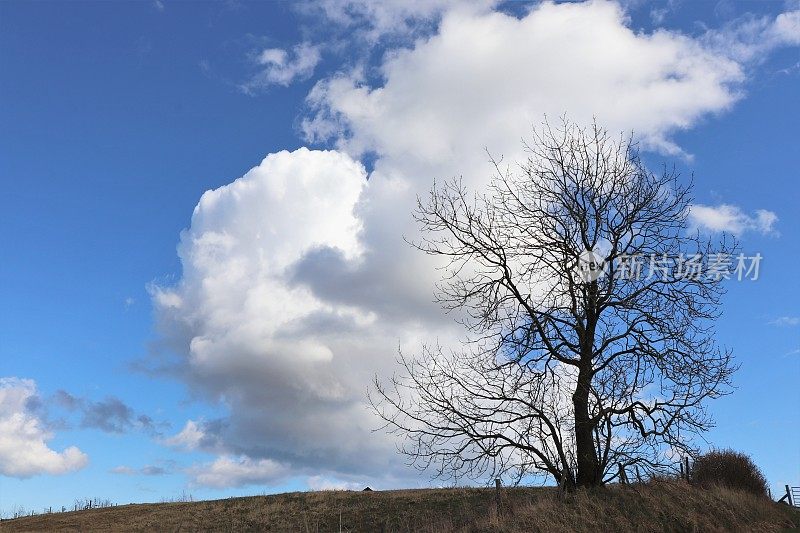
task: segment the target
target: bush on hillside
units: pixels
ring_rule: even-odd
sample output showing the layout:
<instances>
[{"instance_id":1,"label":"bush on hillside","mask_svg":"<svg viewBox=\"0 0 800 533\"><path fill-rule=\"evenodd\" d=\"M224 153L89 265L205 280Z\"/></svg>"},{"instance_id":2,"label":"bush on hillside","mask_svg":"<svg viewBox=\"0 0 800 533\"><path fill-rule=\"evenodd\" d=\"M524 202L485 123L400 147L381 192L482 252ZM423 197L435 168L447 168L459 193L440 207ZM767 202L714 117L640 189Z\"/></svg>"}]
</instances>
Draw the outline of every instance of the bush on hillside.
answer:
<instances>
[{"instance_id":1,"label":"bush on hillside","mask_svg":"<svg viewBox=\"0 0 800 533\"><path fill-rule=\"evenodd\" d=\"M766 478L761 471L747 455L729 449L727 450L711 451L699 457L695 462L690 472L690 483L705 488L716 486L722 486L764 496L768 495Z\"/></svg>"}]
</instances>

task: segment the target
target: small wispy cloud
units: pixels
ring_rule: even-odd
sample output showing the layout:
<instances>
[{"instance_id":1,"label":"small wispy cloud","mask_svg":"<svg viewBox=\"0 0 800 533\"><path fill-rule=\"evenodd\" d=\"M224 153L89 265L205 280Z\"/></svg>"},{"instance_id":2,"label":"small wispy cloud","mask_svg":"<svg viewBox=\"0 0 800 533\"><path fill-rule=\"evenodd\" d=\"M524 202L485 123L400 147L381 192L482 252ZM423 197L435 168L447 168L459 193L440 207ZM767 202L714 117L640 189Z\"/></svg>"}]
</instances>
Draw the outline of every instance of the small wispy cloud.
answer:
<instances>
[{"instance_id":1,"label":"small wispy cloud","mask_svg":"<svg viewBox=\"0 0 800 533\"><path fill-rule=\"evenodd\" d=\"M756 16L749 13L732 20L719 30L710 30L701 38L707 46L739 61L748 62L759 62L765 60L769 52L784 47L796 46L800 44L800 9L794 9L780 14L773 18L769 16Z\"/></svg>"},{"instance_id":2,"label":"small wispy cloud","mask_svg":"<svg viewBox=\"0 0 800 533\"><path fill-rule=\"evenodd\" d=\"M135 475L156 476L165 475L173 472L175 464L171 461L164 461L162 465L146 465L140 468L135 468L125 465L121 465L110 469L110 473L121 475Z\"/></svg>"},{"instance_id":3,"label":"small wispy cloud","mask_svg":"<svg viewBox=\"0 0 800 533\"><path fill-rule=\"evenodd\" d=\"M253 62L262 69L239 87L246 93L251 94L274 85L288 86L295 81L302 81L310 78L321 59L320 47L306 41L295 46L290 50L279 48L268 48L253 54Z\"/></svg>"},{"instance_id":4,"label":"small wispy cloud","mask_svg":"<svg viewBox=\"0 0 800 533\"><path fill-rule=\"evenodd\" d=\"M161 436L161 431L169 427L168 423L155 421L149 416L145 414L137 414L132 408L116 397L111 396L99 401L93 401L85 398L77 397L63 390L58 390L54 396L55 403L66 410L78 413L81 417L80 426L84 428L98 429L110 433L123 433L130 430L140 430L154 437Z\"/></svg>"},{"instance_id":5,"label":"small wispy cloud","mask_svg":"<svg viewBox=\"0 0 800 533\"><path fill-rule=\"evenodd\" d=\"M796 316L781 316L769 322L769 324L781 327L792 327L800 325L800 317Z\"/></svg>"},{"instance_id":6,"label":"small wispy cloud","mask_svg":"<svg viewBox=\"0 0 800 533\"><path fill-rule=\"evenodd\" d=\"M654 25L661 25L664 21L666 16L669 11L667 8L655 8L650 11L650 18Z\"/></svg>"},{"instance_id":7,"label":"small wispy cloud","mask_svg":"<svg viewBox=\"0 0 800 533\"><path fill-rule=\"evenodd\" d=\"M775 72L778 74L787 75L791 75L797 72L800 72L800 61L793 63L793 65L780 69Z\"/></svg>"}]
</instances>

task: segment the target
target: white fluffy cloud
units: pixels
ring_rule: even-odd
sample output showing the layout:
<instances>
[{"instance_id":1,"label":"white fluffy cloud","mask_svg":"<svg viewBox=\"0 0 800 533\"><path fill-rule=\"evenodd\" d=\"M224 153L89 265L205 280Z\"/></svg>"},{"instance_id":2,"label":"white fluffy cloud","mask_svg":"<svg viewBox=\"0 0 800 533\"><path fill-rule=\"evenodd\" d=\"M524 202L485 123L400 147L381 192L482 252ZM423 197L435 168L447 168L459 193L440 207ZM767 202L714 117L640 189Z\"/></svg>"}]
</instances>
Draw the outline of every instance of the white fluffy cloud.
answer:
<instances>
[{"instance_id":1,"label":"white fluffy cloud","mask_svg":"<svg viewBox=\"0 0 800 533\"><path fill-rule=\"evenodd\" d=\"M582 4L541 4L520 18L471 6L440 4L431 16L443 17L437 31L405 48L389 51L380 65L381 82L371 82L357 69L319 82L307 98L313 112L301 124L309 141L333 140L339 151L302 150L272 154L238 181L204 194L178 247L184 273L176 287L154 287L153 294L160 329L180 355L182 376L197 396L227 404L230 414L218 420L192 421L166 443L217 454L218 460L192 469L194 483L222 487L277 479L286 474L309 476L309 483L332 479L369 480L403 475L393 442L385 434L371 432L378 424L366 407L365 394L375 373L389 375L399 346L412 355L423 340L449 345L461 333L431 300L436 273L431 259L412 250L403 238L415 238L417 230L411 215L417 196L429 190L432 180L462 175L467 184L480 187L493 173L483 148L511 164L525 157L521 142L546 113L553 119L567 110L571 119L584 123L593 117L614 130L636 130L646 145L673 154L681 151L670 138L675 131L693 126L700 118L728 109L740 96L746 65L703 40L667 31L633 32L620 6L600 1ZM364 168L354 160L369 151L378 155L368 182ZM756 229L773 225L766 211L753 219ZM284 56L272 50L264 60L278 65ZM404 20L423 16L415 11Z\"/></svg>"},{"instance_id":2,"label":"white fluffy cloud","mask_svg":"<svg viewBox=\"0 0 800 533\"><path fill-rule=\"evenodd\" d=\"M772 40L776 46L781 45L800 45L800 10L793 11L782 13L776 17L775 21L771 23L768 30Z\"/></svg>"},{"instance_id":3,"label":"white fluffy cloud","mask_svg":"<svg viewBox=\"0 0 800 533\"><path fill-rule=\"evenodd\" d=\"M239 457L221 456L211 463L196 466L189 469L190 478L194 484L207 487L218 488L223 488L257 484L272 484L284 477L289 472L286 467L268 459L254 460L246 456Z\"/></svg>"},{"instance_id":4,"label":"white fluffy cloud","mask_svg":"<svg viewBox=\"0 0 800 533\"><path fill-rule=\"evenodd\" d=\"M83 468L88 462L88 457L75 446L71 446L59 452L50 448L47 443L52 437L51 432L47 430L43 421L37 417L31 406L37 399L35 383L31 380L10 377L0 379L0 474L13 477L24 478L39 474L62 474Z\"/></svg>"},{"instance_id":5,"label":"white fluffy cloud","mask_svg":"<svg viewBox=\"0 0 800 533\"><path fill-rule=\"evenodd\" d=\"M749 215L736 206L728 204L723 204L716 206L709 206L701 204L693 204L689 216L690 224L695 228L712 232L726 232L741 236L744 232L753 231L766 235L777 233L774 228L778 219L777 215L771 211L762 209L756 210L755 215Z\"/></svg>"},{"instance_id":6,"label":"white fluffy cloud","mask_svg":"<svg viewBox=\"0 0 800 533\"><path fill-rule=\"evenodd\" d=\"M321 476L312 476L308 478L308 486L310 490L315 491L346 490L356 490L363 489L364 485L354 481L346 481L328 478Z\"/></svg>"},{"instance_id":7,"label":"white fluffy cloud","mask_svg":"<svg viewBox=\"0 0 800 533\"><path fill-rule=\"evenodd\" d=\"M320 111L303 125L308 138L315 139L346 130L351 135L339 144L350 151L374 150L381 154L401 154L420 159L441 159L462 151L479 154L486 146L492 151L520 150L520 139L527 135L530 125L539 122L545 112L554 118L567 111L573 119L583 123L594 117L613 130L634 129L650 145L672 153L678 151L668 134L692 125L700 116L727 109L739 96L736 86L745 78L741 65L723 55L705 49L700 42L673 32L638 33L627 26L624 12L616 3L593 2L584 4L542 4L520 19L503 13L453 9L444 15L438 35L417 42L415 48L391 54L381 68L386 83L379 87L368 87L357 74L341 76L318 83L309 100Z\"/></svg>"},{"instance_id":8,"label":"white fluffy cloud","mask_svg":"<svg viewBox=\"0 0 800 533\"><path fill-rule=\"evenodd\" d=\"M180 432L162 441L168 446L188 450L195 450L199 448L205 436L203 431L198 423L192 420L188 420Z\"/></svg>"}]
</instances>

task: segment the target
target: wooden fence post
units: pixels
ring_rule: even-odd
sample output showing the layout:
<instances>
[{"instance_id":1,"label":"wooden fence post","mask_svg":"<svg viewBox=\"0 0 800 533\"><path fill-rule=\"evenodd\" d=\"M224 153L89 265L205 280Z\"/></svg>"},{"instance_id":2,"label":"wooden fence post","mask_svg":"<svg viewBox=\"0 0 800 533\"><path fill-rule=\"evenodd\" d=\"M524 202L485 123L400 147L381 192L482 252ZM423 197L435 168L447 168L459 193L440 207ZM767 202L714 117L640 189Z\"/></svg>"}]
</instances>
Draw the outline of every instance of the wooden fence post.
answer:
<instances>
[{"instance_id":1,"label":"wooden fence post","mask_svg":"<svg viewBox=\"0 0 800 533\"><path fill-rule=\"evenodd\" d=\"M687 456L684 458L685 462L685 470L686 480L689 481L690 479L690 474L689 457Z\"/></svg>"},{"instance_id":2,"label":"wooden fence post","mask_svg":"<svg viewBox=\"0 0 800 533\"><path fill-rule=\"evenodd\" d=\"M627 484L628 481L627 478L624 467L623 467L622 463L618 463L618 469L619 483L622 484Z\"/></svg>"}]
</instances>

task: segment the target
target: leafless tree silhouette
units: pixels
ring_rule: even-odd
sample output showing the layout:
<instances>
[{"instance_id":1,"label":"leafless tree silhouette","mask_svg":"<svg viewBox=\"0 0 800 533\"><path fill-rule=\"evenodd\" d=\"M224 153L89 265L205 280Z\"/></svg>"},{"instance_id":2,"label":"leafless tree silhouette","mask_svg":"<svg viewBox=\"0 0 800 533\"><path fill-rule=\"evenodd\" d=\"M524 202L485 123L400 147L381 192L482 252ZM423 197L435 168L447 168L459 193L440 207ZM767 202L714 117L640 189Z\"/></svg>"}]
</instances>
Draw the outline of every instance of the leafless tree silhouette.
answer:
<instances>
[{"instance_id":1,"label":"leafless tree silhouette","mask_svg":"<svg viewBox=\"0 0 800 533\"><path fill-rule=\"evenodd\" d=\"M372 405L390 431L404 435L402 449L419 468L433 468L439 478L502 476L517 484L528 475L552 476L563 487L594 486L616 479L620 464L654 474L672 467L675 455L696 453L692 439L714 423L704 408L704 401L730 392L730 378L735 369L730 352L715 344L713 324L718 319L723 277L696 272L697 258L732 253L736 245L724 238L716 245L687 229L691 185L680 185L674 168L655 175L644 166L632 137L613 138L597 124L583 129L565 119L557 128L546 123L534 133L527 163L514 172L495 163L497 174L483 194L469 193L459 179L434 187L428 198L419 200L415 215L423 230L424 239L413 244L422 251L448 259L436 296L447 310L456 310L471 334L456 351L429 344L413 359L400 354L403 372L384 382L376 376ZM581 254L588 250L601 254L606 274L591 282L577 271Z\"/></svg>"}]
</instances>

